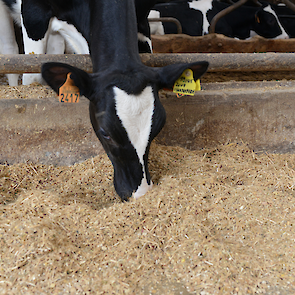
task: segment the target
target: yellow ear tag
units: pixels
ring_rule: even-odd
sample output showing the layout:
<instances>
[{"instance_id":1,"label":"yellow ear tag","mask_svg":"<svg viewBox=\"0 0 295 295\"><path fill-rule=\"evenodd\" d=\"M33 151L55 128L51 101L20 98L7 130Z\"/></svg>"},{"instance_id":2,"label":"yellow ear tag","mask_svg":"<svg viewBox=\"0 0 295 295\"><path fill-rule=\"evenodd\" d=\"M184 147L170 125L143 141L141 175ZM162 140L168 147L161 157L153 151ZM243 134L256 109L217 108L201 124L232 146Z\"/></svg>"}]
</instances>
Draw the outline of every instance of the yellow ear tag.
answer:
<instances>
[{"instance_id":1,"label":"yellow ear tag","mask_svg":"<svg viewBox=\"0 0 295 295\"><path fill-rule=\"evenodd\" d=\"M200 91L201 89L200 80L199 78L196 82L196 86L195 91Z\"/></svg>"},{"instance_id":2,"label":"yellow ear tag","mask_svg":"<svg viewBox=\"0 0 295 295\"><path fill-rule=\"evenodd\" d=\"M73 81L70 77L71 73L68 73L67 76L66 82L60 87L59 92L59 101L65 103L77 103L79 102L80 94L79 88L76 86L75 86Z\"/></svg>"},{"instance_id":3,"label":"yellow ear tag","mask_svg":"<svg viewBox=\"0 0 295 295\"><path fill-rule=\"evenodd\" d=\"M173 93L174 91L177 95L177 97L180 97L185 95L189 95L193 96L195 93L195 91L197 91L201 90L200 84L200 80L197 80L195 83L193 76L193 71L190 69L186 69L178 79L176 80L173 89Z\"/></svg>"}]
</instances>

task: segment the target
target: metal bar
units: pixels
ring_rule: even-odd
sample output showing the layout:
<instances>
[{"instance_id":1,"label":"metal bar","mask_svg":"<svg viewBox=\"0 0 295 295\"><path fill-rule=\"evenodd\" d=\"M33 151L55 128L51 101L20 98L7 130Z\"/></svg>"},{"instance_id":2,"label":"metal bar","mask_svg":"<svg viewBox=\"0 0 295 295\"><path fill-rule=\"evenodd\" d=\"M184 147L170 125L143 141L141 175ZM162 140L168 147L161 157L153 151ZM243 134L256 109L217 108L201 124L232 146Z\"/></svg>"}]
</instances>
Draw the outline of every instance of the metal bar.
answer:
<instances>
[{"instance_id":1,"label":"metal bar","mask_svg":"<svg viewBox=\"0 0 295 295\"><path fill-rule=\"evenodd\" d=\"M141 54L141 60L145 65L153 67L160 67L175 63L179 63L182 62L187 63L199 61L208 61L210 64L208 71L211 72L223 72L258 71L295 71L295 53L215 53L211 54L195 53L180 54L174 53L164 54ZM44 55L0 55L0 73L40 73L41 65L46 62L63 62L80 68L88 72L92 72L92 63L89 55Z\"/></svg>"},{"instance_id":2,"label":"metal bar","mask_svg":"<svg viewBox=\"0 0 295 295\"><path fill-rule=\"evenodd\" d=\"M293 11L295 11L295 4L292 2L288 0L282 0L282 1L287 7Z\"/></svg>"},{"instance_id":3,"label":"metal bar","mask_svg":"<svg viewBox=\"0 0 295 295\"><path fill-rule=\"evenodd\" d=\"M220 53L206 54L198 53L176 54L169 53L171 54L142 54L141 57L144 64L155 67L159 67L174 63L178 63L183 62L188 63L198 61L208 61L210 65L208 71L211 72L222 72L261 71L295 71L295 53Z\"/></svg>"},{"instance_id":4,"label":"metal bar","mask_svg":"<svg viewBox=\"0 0 295 295\"><path fill-rule=\"evenodd\" d=\"M212 18L209 29L209 34L214 33L215 33L215 30L216 24L220 18L221 18L233 11L247 2L249 0L239 0L239 1L228 7L224 9L218 13Z\"/></svg>"},{"instance_id":5,"label":"metal bar","mask_svg":"<svg viewBox=\"0 0 295 295\"><path fill-rule=\"evenodd\" d=\"M295 17L295 15L277 15L279 19L280 18L289 18L294 19Z\"/></svg>"},{"instance_id":6,"label":"metal bar","mask_svg":"<svg viewBox=\"0 0 295 295\"><path fill-rule=\"evenodd\" d=\"M65 55L67 54L57 55L52 55L46 54L42 55L28 54L29 55L21 54L14 55L0 55L0 73L40 73L42 64L48 62L60 62L69 64L83 69L88 72L92 72L92 63L89 55L79 55L73 54Z\"/></svg>"},{"instance_id":7,"label":"metal bar","mask_svg":"<svg viewBox=\"0 0 295 295\"><path fill-rule=\"evenodd\" d=\"M173 22L177 27L177 33L180 34L182 33L182 28L181 24L178 19L171 17L161 17L159 18L148 18L148 21L151 22Z\"/></svg>"}]
</instances>

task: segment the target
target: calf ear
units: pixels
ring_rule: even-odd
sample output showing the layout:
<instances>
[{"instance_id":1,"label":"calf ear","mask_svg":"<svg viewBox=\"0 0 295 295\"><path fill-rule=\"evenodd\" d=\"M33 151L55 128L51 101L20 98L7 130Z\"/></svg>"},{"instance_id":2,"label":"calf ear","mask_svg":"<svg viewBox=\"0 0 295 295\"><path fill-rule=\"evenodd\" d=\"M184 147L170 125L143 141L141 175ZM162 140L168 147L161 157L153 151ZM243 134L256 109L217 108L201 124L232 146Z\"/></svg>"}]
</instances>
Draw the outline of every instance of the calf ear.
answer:
<instances>
[{"instance_id":1,"label":"calf ear","mask_svg":"<svg viewBox=\"0 0 295 295\"><path fill-rule=\"evenodd\" d=\"M74 82L75 85L79 88L80 94L90 98L92 93L92 81L90 75L84 71L75 67L65 64L61 63L57 63L51 62L53 63L47 63L43 64L41 69L42 77L53 90L59 95L59 89L65 82L67 78L67 73L71 73L70 77Z\"/></svg>"},{"instance_id":2,"label":"calf ear","mask_svg":"<svg viewBox=\"0 0 295 295\"><path fill-rule=\"evenodd\" d=\"M159 75L159 79L158 83L160 88L165 88L172 89L175 82L181 75L186 69L190 69L193 71L194 79L196 80L198 79L207 71L209 64L207 61L202 61L200 62L196 62L188 64L174 64L170 65L157 69Z\"/></svg>"}]
</instances>

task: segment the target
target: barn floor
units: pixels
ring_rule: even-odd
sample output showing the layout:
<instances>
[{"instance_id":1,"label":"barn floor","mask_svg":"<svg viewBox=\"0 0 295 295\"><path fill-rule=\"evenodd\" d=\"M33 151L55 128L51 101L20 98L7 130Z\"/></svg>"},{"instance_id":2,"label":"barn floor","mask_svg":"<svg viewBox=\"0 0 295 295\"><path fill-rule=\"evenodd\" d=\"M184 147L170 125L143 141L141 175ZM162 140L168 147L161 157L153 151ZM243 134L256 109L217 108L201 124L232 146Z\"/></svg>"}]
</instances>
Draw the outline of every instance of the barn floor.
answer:
<instances>
[{"instance_id":1,"label":"barn floor","mask_svg":"<svg viewBox=\"0 0 295 295\"><path fill-rule=\"evenodd\" d=\"M295 232L294 228L295 202L294 186L295 182L295 155L256 154L243 143L230 143L215 148L193 151L154 144L151 151L150 168L154 184L153 190L139 200L122 203L117 198L112 185L112 166L105 155L99 156L82 163L67 167L32 164L20 164L9 166L0 166L0 226L0 294L259 294L295 294Z\"/></svg>"},{"instance_id":2,"label":"barn floor","mask_svg":"<svg viewBox=\"0 0 295 295\"><path fill-rule=\"evenodd\" d=\"M68 166L46 165L30 162L24 164L0 165L0 294L223 294L295 294L295 231L294 227L295 207L295 154L274 154L256 151L256 153L245 143L231 141L217 146L192 151L178 147L164 146L154 142L150 154L150 170L154 184L153 190L140 199L122 203L117 197L112 184L112 167L105 153L80 163ZM0 96L4 98L12 95L17 98L47 97L48 88L30 87L30 92L23 92L29 88L21 87L0 88ZM203 80L209 79L210 74L206 74Z\"/></svg>"}]
</instances>

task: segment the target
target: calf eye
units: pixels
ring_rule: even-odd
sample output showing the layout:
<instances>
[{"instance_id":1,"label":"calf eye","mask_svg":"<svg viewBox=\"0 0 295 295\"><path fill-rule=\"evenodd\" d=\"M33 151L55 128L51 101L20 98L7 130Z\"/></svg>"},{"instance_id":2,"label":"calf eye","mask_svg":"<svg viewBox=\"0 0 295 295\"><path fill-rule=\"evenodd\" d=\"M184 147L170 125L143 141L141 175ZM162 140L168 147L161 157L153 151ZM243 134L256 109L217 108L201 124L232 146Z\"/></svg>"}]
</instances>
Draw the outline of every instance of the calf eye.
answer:
<instances>
[{"instance_id":1,"label":"calf eye","mask_svg":"<svg viewBox=\"0 0 295 295\"><path fill-rule=\"evenodd\" d=\"M102 128L100 128L100 133L103 137L104 138L108 140L110 139L110 137L108 133Z\"/></svg>"}]
</instances>

